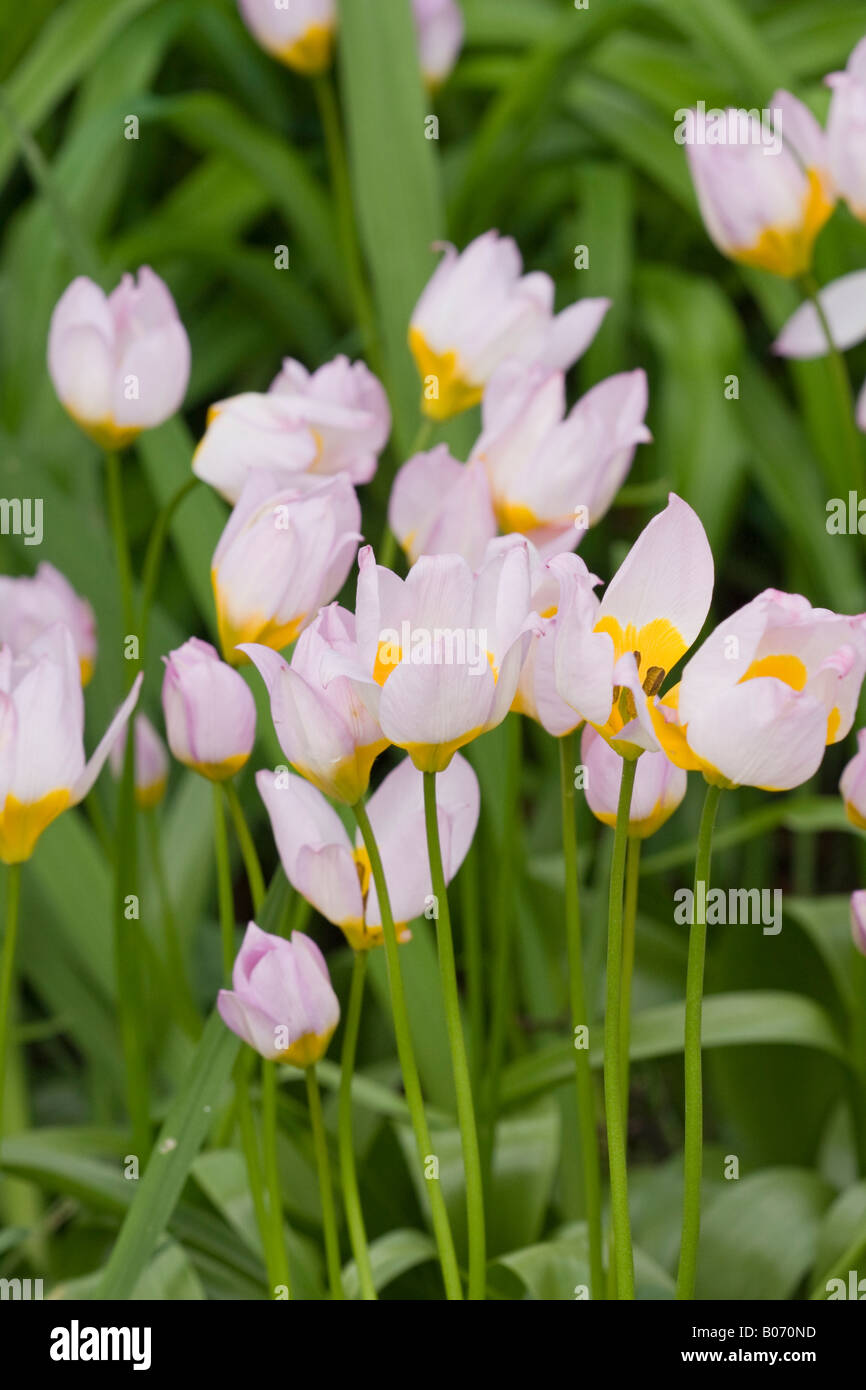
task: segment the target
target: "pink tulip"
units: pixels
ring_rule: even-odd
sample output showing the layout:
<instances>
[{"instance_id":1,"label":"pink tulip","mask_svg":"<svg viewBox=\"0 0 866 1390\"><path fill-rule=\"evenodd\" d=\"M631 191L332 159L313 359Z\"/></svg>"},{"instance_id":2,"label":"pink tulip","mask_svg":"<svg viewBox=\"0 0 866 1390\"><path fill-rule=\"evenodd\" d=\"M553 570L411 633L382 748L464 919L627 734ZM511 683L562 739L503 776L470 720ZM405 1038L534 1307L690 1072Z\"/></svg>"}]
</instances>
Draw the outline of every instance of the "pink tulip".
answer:
<instances>
[{"instance_id":1,"label":"pink tulip","mask_svg":"<svg viewBox=\"0 0 866 1390\"><path fill-rule=\"evenodd\" d=\"M687 773L673 764L662 751L644 753L638 760L629 818L628 835L641 839L648 838L664 825L682 802L687 788ZM610 826L616 826L619 794L622 777L623 760L603 737L587 724L584 729L581 741L581 757L585 778L584 786L587 804L597 819Z\"/></svg>"},{"instance_id":2,"label":"pink tulip","mask_svg":"<svg viewBox=\"0 0 866 1390\"><path fill-rule=\"evenodd\" d=\"M254 745L256 716L254 699L242 676L221 660L212 645L192 637L182 646L163 658L166 667L162 690L162 703L169 746L176 759L212 781L223 781L235 775L248 759Z\"/></svg>"},{"instance_id":3,"label":"pink tulip","mask_svg":"<svg viewBox=\"0 0 866 1390\"><path fill-rule=\"evenodd\" d=\"M747 112L725 111L724 143L719 141L715 123L693 111L684 129L686 151L700 209L708 233L720 251L736 261L788 277L800 276L811 267L814 240L833 211L835 197L825 136L806 106L786 91L777 91L771 100L772 128Z\"/></svg>"},{"instance_id":4,"label":"pink tulip","mask_svg":"<svg viewBox=\"0 0 866 1390\"><path fill-rule=\"evenodd\" d=\"M488 480L482 464L463 465L453 458L445 443L428 452L415 455L402 466L395 477L390 498L388 516L390 528L413 564L421 555L460 554L473 569L481 565L489 542L496 536L497 530Z\"/></svg>"},{"instance_id":5,"label":"pink tulip","mask_svg":"<svg viewBox=\"0 0 866 1390\"><path fill-rule=\"evenodd\" d=\"M267 686L276 733L284 753L296 770L325 794L353 806L367 791L372 763L389 742L360 699L352 683L343 675L333 675L334 660L357 662L354 616L334 603L321 611L311 626L302 633L294 649L290 665L272 649L254 643L242 648L258 669Z\"/></svg>"},{"instance_id":6,"label":"pink tulip","mask_svg":"<svg viewBox=\"0 0 866 1390\"><path fill-rule=\"evenodd\" d=\"M858 751L845 767L840 780L839 789L844 801L845 810L849 820L860 829L866 830L866 729L860 729L857 735Z\"/></svg>"},{"instance_id":7,"label":"pink tulip","mask_svg":"<svg viewBox=\"0 0 866 1390\"><path fill-rule=\"evenodd\" d=\"M349 574L360 538L360 506L346 474L318 479L300 475L287 483L267 470L255 469L250 474L215 551L211 568L221 645L225 658L237 665L248 658L238 649L250 643L260 643L278 650L289 645L312 622L321 607L333 599Z\"/></svg>"},{"instance_id":8,"label":"pink tulip","mask_svg":"<svg viewBox=\"0 0 866 1390\"><path fill-rule=\"evenodd\" d=\"M361 361L351 364L346 356L339 356L311 374L298 362L288 358L266 394L251 392L227 399L210 408L207 430L194 455L193 471L233 503L238 500L250 470L266 468L288 486L298 472L328 475L345 472L356 486L370 481L376 470L378 457L390 434L391 416L383 386Z\"/></svg>"},{"instance_id":9,"label":"pink tulip","mask_svg":"<svg viewBox=\"0 0 866 1390\"><path fill-rule=\"evenodd\" d=\"M856 45L851 54L845 71L831 74L825 79L833 93L827 122L827 140L829 165L839 194L844 198L855 217L866 222L866 37Z\"/></svg>"},{"instance_id":10,"label":"pink tulip","mask_svg":"<svg viewBox=\"0 0 866 1390\"><path fill-rule=\"evenodd\" d=\"M543 630L533 634L522 669L512 709L534 719L551 735L558 738L574 730L584 717L564 701L557 690L555 661L561 590L560 572L542 564L535 549L530 545L532 584L531 607L542 618ZM562 573L568 573L568 588L574 604L580 604L590 631L598 612L599 602L593 591L600 580L589 572L583 560L571 553L560 556ZM516 536L502 538L498 545L508 547L519 540Z\"/></svg>"},{"instance_id":11,"label":"pink tulip","mask_svg":"<svg viewBox=\"0 0 866 1390\"><path fill-rule=\"evenodd\" d=\"M63 575L49 563L43 562L38 567L34 577L0 577L0 644L9 644L15 656L21 653L45 630L59 622L69 629L78 655L82 685L86 685L92 676L97 652L96 626L92 606L78 595Z\"/></svg>"},{"instance_id":12,"label":"pink tulip","mask_svg":"<svg viewBox=\"0 0 866 1390\"><path fill-rule=\"evenodd\" d=\"M418 33L420 65L424 78L430 88L438 88L449 76L456 62L463 42L464 28L462 12L455 0L412 0L413 12Z\"/></svg>"},{"instance_id":13,"label":"pink tulip","mask_svg":"<svg viewBox=\"0 0 866 1390\"><path fill-rule=\"evenodd\" d=\"M430 418L441 421L478 403L496 368L509 357L565 370L579 357L593 339L611 302L606 299L586 299L553 316L554 284L548 275L538 272L522 275L522 259L514 241L491 231L476 238L461 254L447 242L436 245L445 255L421 295L411 318L409 341L423 384L423 409Z\"/></svg>"},{"instance_id":14,"label":"pink tulip","mask_svg":"<svg viewBox=\"0 0 866 1390\"><path fill-rule=\"evenodd\" d=\"M405 582L376 562L370 546L360 553L356 611L357 660L342 662L341 673L348 675L389 741L407 750L416 766L424 771L443 771L457 749L504 720L513 699L532 631L542 626L530 607L530 563L526 542L490 553L476 575L459 555L424 557L413 566Z\"/></svg>"},{"instance_id":15,"label":"pink tulip","mask_svg":"<svg viewBox=\"0 0 866 1390\"><path fill-rule=\"evenodd\" d=\"M259 44L276 59L303 75L312 76L326 71L332 62L337 16L335 0L253 0L239 0L240 13L245 24Z\"/></svg>"},{"instance_id":16,"label":"pink tulip","mask_svg":"<svg viewBox=\"0 0 866 1390\"><path fill-rule=\"evenodd\" d=\"M657 730L666 752L679 766L701 770L708 780L725 785L752 785L768 790L788 790L805 782L820 768L825 746L845 738L852 725L866 665L866 615L847 617L813 607L801 596L766 590L718 626L684 667L680 684L665 697L654 713Z\"/></svg>"},{"instance_id":17,"label":"pink tulip","mask_svg":"<svg viewBox=\"0 0 866 1390\"><path fill-rule=\"evenodd\" d=\"M59 400L83 431L103 449L111 452L127 447L142 430L161 425L179 409L186 393L190 366L190 346L173 299L165 283L147 267L140 268L137 279L125 274L117 288L107 297L97 285L83 276L73 281L58 302L52 315L48 347L48 367Z\"/></svg>"},{"instance_id":18,"label":"pink tulip","mask_svg":"<svg viewBox=\"0 0 866 1390\"><path fill-rule=\"evenodd\" d=\"M257 784L268 811L282 865L291 883L322 915L342 929L354 950L367 949L383 942L381 915L370 863L359 832L351 841L338 815L314 786L286 771L257 773ZM406 924L433 907L432 886L427 855L422 776L407 757L388 775L366 805L381 857L399 940L409 939ZM452 881L468 851L479 819L480 797L477 779L469 763L458 753L436 783L437 812L446 881Z\"/></svg>"},{"instance_id":19,"label":"pink tulip","mask_svg":"<svg viewBox=\"0 0 866 1390\"><path fill-rule=\"evenodd\" d=\"M120 738L138 698L142 680L140 673L89 761L84 758L84 703L80 680L80 665L72 635L66 626L58 623L40 633L28 647L14 655L9 645L0 646L0 860L9 865L30 859L40 835L63 811L83 800L91 789L116 740Z\"/></svg>"},{"instance_id":20,"label":"pink tulip","mask_svg":"<svg viewBox=\"0 0 866 1390\"><path fill-rule=\"evenodd\" d=\"M850 910L852 937L855 947L862 955L866 956L866 890L857 890L851 895Z\"/></svg>"},{"instance_id":21,"label":"pink tulip","mask_svg":"<svg viewBox=\"0 0 866 1390\"><path fill-rule=\"evenodd\" d=\"M267 1060L282 1061L303 1069L315 1064L325 1053L341 1016L339 1002L331 984L327 964L317 945L309 937L295 931L290 940L263 932L253 921L249 923L233 969L231 990L219 990L217 1007L226 1026Z\"/></svg>"},{"instance_id":22,"label":"pink tulip","mask_svg":"<svg viewBox=\"0 0 866 1390\"><path fill-rule=\"evenodd\" d=\"M162 801L166 790L169 768L168 755L163 741L146 715L137 714L134 722L135 754L134 781L136 802L141 809L151 809ZM114 776L119 779L122 773L127 737L126 732L111 749L110 764Z\"/></svg>"},{"instance_id":23,"label":"pink tulip","mask_svg":"<svg viewBox=\"0 0 866 1390\"><path fill-rule=\"evenodd\" d=\"M673 492L664 511L655 516L636 541L609 585L597 610L566 555L555 556L548 565L560 579L560 606L557 618L555 653L556 688L562 699L590 722L622 756L633 758L645 750L657 752L660 746L654 726L651 702L669 672L693 643L705 620L712 596L713 560L705 532L695 512Z\"/></svg>"}]
</instances>

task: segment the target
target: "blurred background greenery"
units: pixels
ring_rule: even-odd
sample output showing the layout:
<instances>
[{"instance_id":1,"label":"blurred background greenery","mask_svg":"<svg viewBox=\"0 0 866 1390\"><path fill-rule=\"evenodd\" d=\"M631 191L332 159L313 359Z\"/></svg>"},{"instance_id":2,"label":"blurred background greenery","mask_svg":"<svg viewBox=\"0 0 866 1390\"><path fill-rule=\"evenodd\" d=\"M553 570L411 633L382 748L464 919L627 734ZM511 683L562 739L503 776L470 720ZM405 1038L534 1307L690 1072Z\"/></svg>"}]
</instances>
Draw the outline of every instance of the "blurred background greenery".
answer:
<instances>
[{"instance_id":1,"label":"blurred background greenery","mask_svg":"<svg viewBox=\"0 0 866 1390\"><path fill-rule=\"evenodd\" d=\"M798 299L792 285L724 262L704 234L673 113L694 103L761 107L784 85L825 114L824 74L841 67L866 28L863 0L641 0L463 0L467 41L456 71L435 100L423 90L403 0L342 0L337 72L358 228L396 428L375 482L361 491L366 536L379 542L390 483L418 428L418 383L405 341L410 310L436 262L430 243L447 235L460 245L492 225L518 239L526 266L554 277L559 308L584 295L609 294L615 305L571 381L572 398L605 375L640 365L649 371L651 446L641 448L623 494L580 551L594 572L607 577L671 487L698 509L718 566L712 623L767 585L793 590L845 613L866 607L861 539L827 536L825 502L839 493L840 434L824 363L779 363L768 348ZM119 698L120 605L102 499L102 461L56 403L44 362L48 323L55 301L74 274L90 274L106 287L146 262L169 283L192 341L193 372L183 417L145 435L125 459L125 495L137 570L159 510L187 477L209 403L243 389L264 390L286 354L314 367L339 352L361 355L314 89L257 49L230 0L0 0L0 497L43 497L46 535L39 551L0 536L1 570L24 573L45 557L95 606L102 658L87 696L89 730L100 730ZM725 798L714 858L718 883L784 889L786 926L778 938L744 926L711 933L707 1009L707 1197L699 1292L704 1297L793 1297L831 1265L866 1220L865 1147L851 1132L846 1044L859 983L851 967L846 894L866 881L864 857L834 791L849 745L830 750L817 783L783 799L745 792ZM21 1181L5 1185L0 1273L31 1268L79 1293L94 1289L132 1192L122 1178L121 1067L114 1023L110 871L90 820L80 811L55 823L26 872L21 1027L3 1158ZM570 1296L583 1271L579 1162L569 1059L556 749L538 729L523 726L522 854L512 876L516 925L491 1233L495 1285L504 1296ZM700 789L692 787L684 807L645 850L637 946L631 1143L635 1229L643 1294L669 1297L678 1239L684 932L672 923L672 890L689 882ZM392 1234L378 1256L386 1296L435 1297L437 1285L404 1152L404 1124L388 1116L395 1075L382 959L376 961L359 1068L371 1091L357 1122L364 1204L371 1238ZM134 1286L137 1297L262 1297L263 1281L236 1152L190 1153L189 1176L165 1239ZM155 611L143 706L159 720L160 655L192 634L214 636L208 563L227 508L202 486L176 512ZM219 982L207 786L176 772L163 818L169 881L205 1007ZM488 964L495 952L507 799L507 733L503 728L472 747L484 794L477 854L454 888L459 927L477 884ZM321 1290L316 1183L299 1088L282 1095L284 1192L302 1290ZM426 1095L446 1112L453 1098L428 923L404 952ZM599 1008L609 833L581 814L586 943ZM866 264L866 228L838 209L816 247L820 282ZM155 993L149 1046L161 1115L184 1081L191 1045L161 1024ZM269 872L277 861L251 779L254 767L280 760L256 680L261 744L241 788ZM475 982L466 994L474 1067L483 1069L489 1003ZM314 920L343 998L349 960L338 932ZM479 429L476 411L439 432L464 458ZM456 1148L445 1183L460 1226ZM106 774L97 789L101 813L112 817L114 791ZM740 1182L723 1182L723 1155L739 1155ZM439 115L439 140L425 139L425 116ZM866 373L864 349L849 358L858 383ZM290 270L274 269L279 245L290 247ZM589 247L589 268L575 269L576 247ZM250 911L238 874L238 922ZM739 378L739 399L725 399L729 375ZM139 117L138 139L124 138L130 114Z\"/></svg>"}]
</instances>

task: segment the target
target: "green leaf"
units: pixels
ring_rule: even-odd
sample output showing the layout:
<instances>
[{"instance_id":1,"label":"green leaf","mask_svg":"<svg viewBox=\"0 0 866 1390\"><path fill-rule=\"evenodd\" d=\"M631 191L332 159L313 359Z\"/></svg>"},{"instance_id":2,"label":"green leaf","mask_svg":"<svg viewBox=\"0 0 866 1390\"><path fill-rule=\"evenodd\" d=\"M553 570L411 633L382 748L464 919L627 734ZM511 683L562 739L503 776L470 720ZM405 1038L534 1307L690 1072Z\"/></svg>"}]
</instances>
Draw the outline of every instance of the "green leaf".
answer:
<instances>
[{"instance_id":1,"label":"green leaf","mask_svg":"<svg viewBox=\"0 0 866 1390\"><path fill-rule=\"evenodd\" d=\"M132 1298L137 1301L145 1300L164 1301L200 1301L207 1297L188 1253L176 1241L166 1240L159 1248L137 1282L133 1291Z\"/></svg>"},{"instance_id":2,"label":"green leaf","mask_svg":"<svg viewBox=\"0 0 866 1390\"><path fill-rule=\"evenodd\" d=\"M553 1239L510 1252L499 1257L492 1271L494 1286L496 1268L506 1269L519 1280L525 1290L525 1296L534 1301L570 1301L587 1299L590 1276L587 1232L584 1223L575 1223L561 1229ZM667 1300L674 1298L674 1285L669 1275L638 1247L634 1249L636 1294L639 1299Z\"/></svg>"},{"instance_id":3,"label":"green leaf","mask_svg":"<svg viewBox=\"0 0 866 1390\"><path fill-rule=\"evenodd\" d=\"M388 1232L370 1243L369 1252L374 1286L379 1293L396 1279L410 1270L437 1258L435 1243L431 1236L413 1229L399 1228ZM343 1268L343 1283L346 1297L350 1299L361 1299L360 1283L355 1262L351 1261Z\"/></svg>"}]
</instances>

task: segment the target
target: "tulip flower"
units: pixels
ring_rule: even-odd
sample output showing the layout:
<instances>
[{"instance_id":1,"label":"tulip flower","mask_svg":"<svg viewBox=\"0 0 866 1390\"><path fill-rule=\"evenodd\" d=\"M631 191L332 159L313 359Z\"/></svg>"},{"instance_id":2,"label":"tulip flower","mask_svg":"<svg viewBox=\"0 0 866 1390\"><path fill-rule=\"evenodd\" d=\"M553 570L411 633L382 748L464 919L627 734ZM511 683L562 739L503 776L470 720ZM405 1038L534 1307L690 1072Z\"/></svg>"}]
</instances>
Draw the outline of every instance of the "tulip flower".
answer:
<instances>
[{"instance_id":1,"label":"tulip flower","mask_svg":"<svg viewBox=\"0 0 866 1390\"><path fill-rule=\"evenodd\" d=\"M603 517L629 470L637 444L652 439L644 421L647 404L647 378L642 370L616 375L593 387L566 415L565 373L537 367L527 369L512 361L499 368L485 393L482 409L483 429L471 457L484 465L489 480L495 513L502 533L521 532L535 543L543 558L574 547L588 528Z\"/></svg>"},{"instance_id":2,"label":"tulip flower","mask_svg":"<svg viewBox=\"0 0 866 1390\"><path fill-rule=\"evenodd\" d=\"M87 277L75 278L57 303L51 319L48 347L48 367L56 392L63 406L87 436L107 452L125 449L143 430L161 425L178 410L186 394L190 365L189 342L168 287L149 267L139 269L137 281L127 273L108 297Z\"/></svg>"},{"instance_id":3,"label":"tulip flower","mask_svg":"<svg viewBox=\"0 0 866 1390\"><path fill-rule=\"evenodd\" d=\"M162 659L166 667L162 690L162 702L169 747L175 758L213 782L224 781L234 776L248 759L254 745L256 716L254 699L242 676L220 659L216 650L208 643L194 637Z\"/></svg>"},{"instance_id":4,"label":"tulip flower","mask_svg":"<svg viewBox=\"0 0 866 1390\"><path fill-rule=\"evenodd\" d=\"M774 351L781 356L798 359L810 359L825 356L829 351L828 332L834 346L840 353L866 340L866 271L853 271L827 284L817 293L822 315L811 300L804 301L787 322L773 345ZM866 433L866 382L859 393L856 409L856 420L859 428Z\"/></svg>"},{"instance_id":5,"label":"tulip flower","mask_svg":"<svg viewBox=\"0 0 866 1390\"><path fill-rule=\"evenodd\" d=\"M789 278L803 274L810 268L815 239L833 211L835 195L824 133L809 110L787 91L776 91L771 102L772 122L760 122L754 114L728 109L724 114L724 129L714 128L719 119L691 111L684 132L687 156L702 217L710 237L724 256Z\"/></svg>"},{"instance_id":6,"label":"tulip flower","mask_svg":"<svg viewBox=\"0 0 866 1390\"><path fill-rule=\"evenodd\" d=\"M18 864L30 858L41 834L62 812L83 800L91 789L114 744L121 735L138 698L142 676L138 677L90 759L86 761L83 742L84 710L79 661L71 632L62 624L56 624L39 635L26 649L14 655L9 645L0 646L0 860L6 864Z\"/></svg>"},{"instance_id":7,"label":"tulip flower","mask_svg":"<svg viewBox=\"0 0 866 1390\"><path fill-rule=\"evenodd\" d=\"M454 458L444 443L429 451L414 455L397 471L389 502L388 518L390 528L413 564L421 555L460 554L474 569L481 565L489 542L496 536L497 530L488 480L483 465L477 462L463 465Z\"/></svg>"},{"instance_id":8,"label":"tulip flower","mask_svg":"<svg viewBox=\"0 0 866 1390\"><path fill-rule=\"evenodd\" d=\"M354 616L334 603L321 611L311 626L302 633L294 649L290 665L272 649L252 643L242 649L259 670L267 687L276 732L283 752L297 771L326 795L353 806L367 791L372 763L389 742L345 675L332 675L333 657L357 661Z\"/></svg>"},{"instance_id":9,"label":"tulip flower","mask_svg":"<svg viewBox=\"0 0 866 1390\"><path fill-rule=\"evenodd\" d=\"M275 0L239 0L241 17L257 42L275 58L302 75L313 76L326 71L332 62L337 17L335 0L290 0L286 3L279 3Z\"/></svg>"},{"instance_id":10,"label":"tulip flower","mask_svg":"<svg viewBox=\"0 0 866 1390\"><path fill-rule=\"evenodd\" d=\"M662 827L682 802L687 788L687 772L673 764L662 751L645 753L638 761L629 814L628 833L630 837L646 839ZM624 761L591 726L587 725L583 731L581 742L581 760L585 775L585 792L587 803L594 816L604 824L615 828Z\"/></svg>"},{"instance_id":11,"label":"tulip flower","mask_svg":"<svg viewBox=\"0 0 866 1390\"><path fill-rule=\"evenodd\" d=\"M134 723L135 751L135 765L134 770L136 803L143 810L151 809L160 803L165 795L169 768L168 756L162 739L146 715L137 714ZM118 779L122 774L126 743L126 734L115 743L110 755L110 763L113 774Z\"/></svg>"},{"instance_id":12,"label":"tulip flower","mask_svg":"<svg viewBox=\"0 0 866 1390\"><path fill-rule=\"evenodd\" d=\"M463 42L464 28L462 12L455 0L412 0L413 13L418 34L420 66L427 85L432 89L438 89L450 74L455 64Z\"/></svg>"},{"instance_id":13,"label":"tulip flower","mask_svg":"<svg viewBox=\"0 0 866 1390\"><path fill-rule=\"evenodd\" d=\"M562 699L557 690L555 660L560 592L560 574L549 565L542 565L537 553L530 543L530 559L532 579L531 609L541 617L544 629L532 635L511 710L532 718L554 737L560 738L574 730L584 718ZM596 576L590 573L582 559L572 553L560 556L562 568L569 573L569 584L585 607L587 625L591 629L600 603L593 591L600 581ZM505 546L514 545L518 537L504 537L498 544Z\"/></svg>"},{"instance_id":14,"label":"tulip flower","mask_svg":"<svg viewBox=\"0 0 866 1390\"><path fill-rule=\"evenodd\" d=\"M845 767L840 780L839 789L843 798L846 814L850 822L860 829L866 830L866 729L861 729L857 735L858 751Z\"/></svg>"},{"instance_id":15,"label":"tulip flower","mask_svg":"<svg viewBox=\"0 0 866 1390\"><path fill-rule=\"evenodd\" d=\"M555 648L556 687L562 699L597 728L621 756L635 758L644 750L659 751L659 744L650 703L670 671L695 641L709 610L713 584L713 560L706 534L695 512L672 492L667 507L646 526L607 588L599 608L595 612L592 599L562 555L554 557L549 566L560 577L560 601Z\"/></svg>"},{"instance_id":16,"label":"tulip flower","mask_svg":"<svg viewBox=\"0 0 866 1390\"><path fill-rule=\"evenodd\" d=\"M819 769L825 746L844 739L852 725L866 665L866 615L848 617L812 607L805 598L770 589L762 593L718 626L684 667L681 682L658 703L653 713L659 738L670 758L681 767L702 771L709 782L724 786L751 785L770 791L791 789L808 780Z\"/></svg>"},{"instance_id":17,"label":"tulip flower","mask_svg":"<svg viewBox=\"0 0 866 1390\"><path fill-rule=\"evenodd\" d=\"M852 937L855 947L862 955L866 956L866 890L856 890L851 897L850 908Z\"/></svg>"},{"instance_id":18,"label":"tulip flower","mask_svg":"<svg viewBox=\"0 0 866 1390\"><path fill-rule=\"evenodd\" d=\"M268 470L256 469L250 474L215 551L211 568L221 645L225 658L236 665L248 659L236 647L258 642L278 650L290 644L340 589L350 571L360 538L360 506L346 474L320 479L298 476L288 484Z\"/></svg>"},{"instance_id":19,"label":"tulip flower","mask_svg":"<svg viewBox=\"0 0 866 1390\"><path fill-rule=\"evenodd\" d=\"M311 374L298 362L288 358L266 393L245 393L217 403L209 411L207 429L193 459L193 472L235 504L251 469L267 468L287 486L299 472L328 475L345 472L356 486L370 481L376 470L378 457L390 434L391 414L383 386L362 361L352 364L346 356L339 356Z\"/></svg>"},{"instance_id":20,"label":"tulip flower","mask_svg":"<svg viewBox=\"0 0 866 1390\"><path fill-rule=\"evenodd\" d=\"M293 887L330 921L341 928L354 950L364 950L383 943L382 919L369 859L358 830L353 844L337 814L316 788L285 770L258 772L256 782L269 814L282 865ZM422 775L407 757L385 778L365 807L379 848L399 940L409 940L406 924L422 914L431 901L432 887L426 848ZM478 821L480 800L477 778L469 763L458 754L437 781L437 813L447 882L455 876L470 847Z\"/></svg>"},{"instance_id":21,"label":"tulip flower","mask_svg":"<svg viewBox=\"0 0 866 1390\"><path fill-rule=\"evenodd\" d=\"M323 955L312 939L296 931L289 940L262 931L254 922L250 922L234 964L231 990L219 990L217 1007L226 1026L267 1060L282 1061L301 1068L312 1066L324 1055L340 1019L340 1008Z\"/></svg>"},{"instance_id":22,"label":"tulip flower","mask_svg":"<svg viewBox=\"0 0 866 1390\"><path fill-rule=\"evenodd\" d=\"M355 683L359 694L391 743L408 751L415 765L423 771L443 771L457 749L504 720L513 699L532 631L540 629L540 622L530 609L530 562L526 541L490 552L476 575L458 555L423 557L412 567L405 581L376 563L371 546L360 552L356 610L357 660L344 660L338 668Z\"/></svg>"},{"instance_id":23,"label":"tulip flower","mask_svg":"<svg viewBox=\"0 0 866 1390\"><path fill-rule=\"evenodd\" d=\"M447 242L434 246L445 255L421 295L412 315L408 340L424 385L422 407L430 418L441 421L478 403L495 369L508 357L565 370L580 356L593 339L611 302L606 299L584 299L553 316L554 287L549 275L537 272L522 276L522 259L514 241L492 230L476 238L461 254Z\"/></svg>"},{"instance_id":24,"label":"tulip flower","mask_svg":"<svg viewBox=\"0 0 866 1390\"><path fill-rule=\"evenodd\" d=\"M825 79L833 91L827 123L827 142L829 167L840 196L844 198L855 217L866 223L866 37L856 45L849 58L845 71L833 73Z\"/></svg>"},{"instance_id":25,"label":"tulip flower","mask_svg":"<svg viewBox=\"0 0 866 1390\"><path fill-rule=\"evenodd\" d=\"M86 685L92 676L97 652L96 627L92 606L79 596L61 573L49 563L43 562L38 566L35 576L8 577L0 575L0 645L8 644L15 656L24 651L38 635L57 623L63 623L71 633L78 657L82 685Z\"/></svg>"}]
</instances>

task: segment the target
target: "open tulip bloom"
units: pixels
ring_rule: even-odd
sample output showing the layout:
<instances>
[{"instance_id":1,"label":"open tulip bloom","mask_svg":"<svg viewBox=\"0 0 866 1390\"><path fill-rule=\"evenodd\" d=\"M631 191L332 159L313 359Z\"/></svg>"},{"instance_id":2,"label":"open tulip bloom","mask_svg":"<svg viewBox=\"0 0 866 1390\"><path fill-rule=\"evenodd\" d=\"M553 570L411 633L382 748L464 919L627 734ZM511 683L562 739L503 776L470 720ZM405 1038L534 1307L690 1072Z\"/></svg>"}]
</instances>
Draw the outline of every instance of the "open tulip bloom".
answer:
<instances>
[{"instance_id":1,"label":"open tulip bloom","mask_svg":"<svg viewBox=\"0 0 866 1390\"><path fill-rule=\"evenodd\" d=\"M370 862L359 830L353 845L338 815L316 788L289 772L258 772L256 782L266 806L283 867L291 884L325 917L342 930L355 951L382 944L382 918ZM426 850L422 775L407 757L385 778L366 806L381 857L391 906L400 940L408 940L407 924L423 913L432 900L432 885ZM437 809L446 880L452 880L470 847L478 821L480 802L478 781L470 765L458 754L437 781Z\"/></svg>"},{"instance_id":2,"label":"open tulip bloom","mask_svg":"<svg viewBox=\"0 0 866 1390\"><path fill-rule=\"evenodd\" d=\"M0 577L0 645L8 645L16 655L22 652L43 632L57 623L65 624L72 636L79 662L82 685L87 685L93 673L97 650L96 626L92 606L77 595L67 579L51 564L44 562L38 566L35 576Z\"/></svg>"},{"instance_id":3,"label":"open tulip bloom","mask_svg":"<svg viewBox=\"0 0 866 1390\"><path fill-rule=\"evenodd\" d=\"M825 79L833 91L827 123L828 162L835 186L855 217L866 223L866 113L866 38L862 38L851 53L845 71L831 74Z\"/></svg>"}]
</instances>

